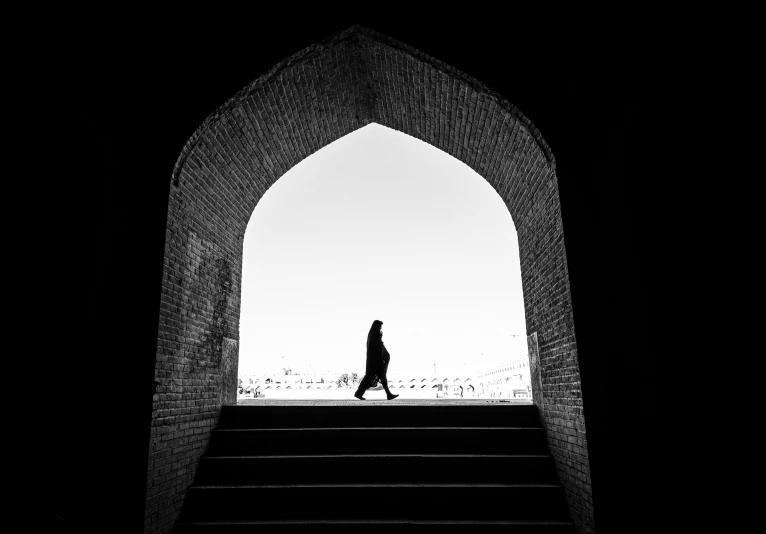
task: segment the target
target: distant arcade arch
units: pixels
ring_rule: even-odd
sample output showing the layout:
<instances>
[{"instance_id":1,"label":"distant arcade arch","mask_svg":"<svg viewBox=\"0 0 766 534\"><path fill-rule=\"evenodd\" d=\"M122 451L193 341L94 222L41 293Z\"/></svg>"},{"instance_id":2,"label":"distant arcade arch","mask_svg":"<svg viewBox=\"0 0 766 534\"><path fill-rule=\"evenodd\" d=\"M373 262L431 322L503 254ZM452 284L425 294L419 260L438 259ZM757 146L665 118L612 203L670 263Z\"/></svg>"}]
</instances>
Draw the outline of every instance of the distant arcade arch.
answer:
<instances>
[{"instance_id":1,"label":"distant arcade arch","mask_svg":"<svg viewBox=\"0 0 766 534\"><path fill-rule=\"evenodd\" d=\"M580 533L593 529L592 495L576 342L555 162L549 147L533 124L503 97L466 74L407 45L357 25L288 57L236 94L206 119L185 145L172 172L167 219L155 378L160 385L153 406L145 521L146 531L168 531L178 516L186 492L224 404L236 404L241 284L244 234L254 208L267 189L297 163L336 140L368 124L377 123L431 144L469 166L490 183L505 203L513 219L518 238L527 333L530 337L533 397L539 407L573 519ZM169 471L165 465L182 465Z\"/></svg>"}]
</instances>

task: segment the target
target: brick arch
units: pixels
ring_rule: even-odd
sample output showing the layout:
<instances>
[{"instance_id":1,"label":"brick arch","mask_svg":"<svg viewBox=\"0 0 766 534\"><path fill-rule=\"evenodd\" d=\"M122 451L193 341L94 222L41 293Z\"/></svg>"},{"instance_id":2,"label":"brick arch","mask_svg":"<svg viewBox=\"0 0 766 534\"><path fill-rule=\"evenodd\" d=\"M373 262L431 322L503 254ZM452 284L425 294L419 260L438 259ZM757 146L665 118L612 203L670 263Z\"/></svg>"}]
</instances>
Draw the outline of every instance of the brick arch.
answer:
<instances>
[{"instance_id":1,"label":"brick arch","mask_svg":"<svg viewBox=\"0 0 766 534\"><path fill-rule=\"evenodd\" d=\"M242 257L244 232L256 205L266 190L294 165L335 140L373 122L425 141L467 164L491 184L509 208L518 236L527 331L533 337L538 371L533 382L535 402L540 406L549 440L575 523L585 532L592 526L592 499L573 317L554 158L547 144L529 119L501 96L469 76L409 46L362 27L354 27L292 55L240 91L203 122L184 147L173 170L169 199L155 378L160 385L154 399L147 489L146 530L165 530L175 520L223 404L236 402Z\"/></svg>"}]
</instances>

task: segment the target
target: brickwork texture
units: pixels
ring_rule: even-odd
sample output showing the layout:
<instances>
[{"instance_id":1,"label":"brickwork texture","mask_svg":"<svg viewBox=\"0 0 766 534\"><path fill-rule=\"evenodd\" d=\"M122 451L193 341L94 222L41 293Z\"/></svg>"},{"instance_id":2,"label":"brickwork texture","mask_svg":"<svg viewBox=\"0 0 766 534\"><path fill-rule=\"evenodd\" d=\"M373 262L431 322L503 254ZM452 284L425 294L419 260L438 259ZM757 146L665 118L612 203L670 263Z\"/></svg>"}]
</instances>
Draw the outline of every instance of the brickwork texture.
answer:
<instances>
[{"instance_id":1,"label":"brickwork texture","mask_svg":"<svg viewBox=\"0 0 766 534\"><path fill-rule=\"evenodd\" d=\"M537 336L541 391L535 386L550 446L578 532L594 532L591 483L572 307L554 157L540 134L523 114L498 94L467 75L398 41L361 27L354 27L309 47L282 62L247 86L212 114L187 142L173 171L167 219L160 317L155 375L158 386L154 396L145 514L146 532L169 532L181 509L186 490L191 483L223 404L234 404L237 373L243 240L247 224L261 196L292 166L341 137L373 122L425 141L470 166L493 186L507 205L518 234L527 331Z\"/></svg>"}]
</instances>

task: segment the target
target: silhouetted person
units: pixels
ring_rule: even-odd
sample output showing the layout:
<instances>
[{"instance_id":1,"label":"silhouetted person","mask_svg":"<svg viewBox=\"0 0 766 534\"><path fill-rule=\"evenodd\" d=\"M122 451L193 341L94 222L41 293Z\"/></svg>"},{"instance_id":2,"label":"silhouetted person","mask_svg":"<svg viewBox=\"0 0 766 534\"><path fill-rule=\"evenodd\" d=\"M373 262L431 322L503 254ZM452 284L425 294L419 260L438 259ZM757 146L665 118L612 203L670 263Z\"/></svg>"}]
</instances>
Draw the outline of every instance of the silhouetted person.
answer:
<instances>
[{"instance_id":1,"label":"silhouetted person","mask_svg":"<svg viewBox=\"0 0 766 534\"><path fill-rule=\"evenodd\" d=\"M399 396L391 393L388 386L386 374L390 359L390 355L386 349L382 341L382 321L375 320L372 325L368 334L367 340L366 373L361 381L357 390L354 395L357 399L365 400L362 395L370 387L373 382L380 381L386 393L388 401Z\"/></svg>"}]
</instances>

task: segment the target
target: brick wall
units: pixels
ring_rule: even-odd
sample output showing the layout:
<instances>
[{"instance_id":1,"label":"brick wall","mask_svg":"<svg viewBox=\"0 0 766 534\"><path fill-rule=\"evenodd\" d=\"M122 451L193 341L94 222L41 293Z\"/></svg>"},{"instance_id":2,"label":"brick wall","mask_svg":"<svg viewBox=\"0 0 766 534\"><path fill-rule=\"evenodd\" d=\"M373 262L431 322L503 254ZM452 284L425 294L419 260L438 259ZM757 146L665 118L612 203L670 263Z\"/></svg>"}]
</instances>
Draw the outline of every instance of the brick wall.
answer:
<instances>
[{"instance_id":1,"label":"brick wall","mask_svg":"<svg viewBox=\"0 0 766 534\"><path fill-rule=\"evenodd\" d=\"M593 532L592 498L575 337L554 156L534 126L504 98L465 74L399 42L366 29L352 28L293 55L240 91L207 119L185 146L173 172L168 211L156 372L159 388L154 400L147 488L145 527L150 532L171 530L222 405L235 402L238 353L242 243L248 220L263 193L292 166L343 135L374 122L422 140L466 163L489 181L507 204L518 232L527 332L537 332L545 427L578 531Z\"/></svg>"}]
</instances>

